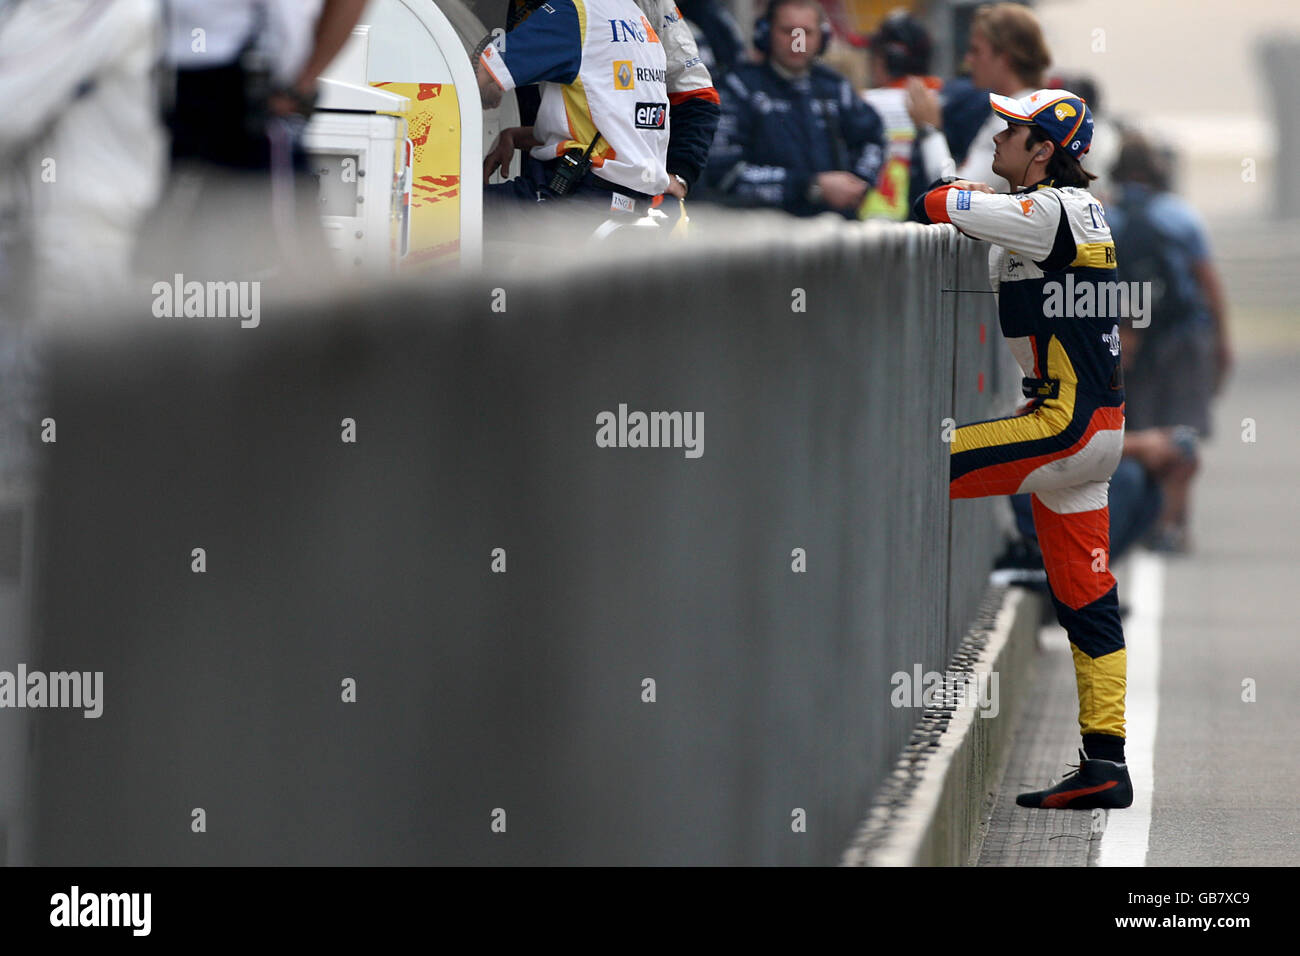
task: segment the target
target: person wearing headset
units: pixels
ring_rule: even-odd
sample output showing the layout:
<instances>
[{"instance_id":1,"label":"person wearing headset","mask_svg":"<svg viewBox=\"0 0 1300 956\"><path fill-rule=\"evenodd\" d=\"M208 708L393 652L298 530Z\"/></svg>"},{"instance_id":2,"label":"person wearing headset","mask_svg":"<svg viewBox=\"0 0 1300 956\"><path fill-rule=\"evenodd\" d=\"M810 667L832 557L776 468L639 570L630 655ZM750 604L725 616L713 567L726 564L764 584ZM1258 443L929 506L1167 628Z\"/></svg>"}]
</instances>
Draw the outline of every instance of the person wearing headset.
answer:
<instances>
[{"instance_id":1,"label":"person wearing headset","mask_svg":"<svg viewBox=\"0 0 1300 956\"><path fill-rule=\"evenodd\" d=\"M884 126L877 112L854 92L850 82L816 60L831 40L830 24L817 0L773 0L764 16L756 22L753 43L762 56L761 62L738 65L726 78L722 95L722 114L704 179L718 199L730 205L775 207L801 217L832 211L852 219L881 171L885 146Z\"/></svg>"}]
</instances>

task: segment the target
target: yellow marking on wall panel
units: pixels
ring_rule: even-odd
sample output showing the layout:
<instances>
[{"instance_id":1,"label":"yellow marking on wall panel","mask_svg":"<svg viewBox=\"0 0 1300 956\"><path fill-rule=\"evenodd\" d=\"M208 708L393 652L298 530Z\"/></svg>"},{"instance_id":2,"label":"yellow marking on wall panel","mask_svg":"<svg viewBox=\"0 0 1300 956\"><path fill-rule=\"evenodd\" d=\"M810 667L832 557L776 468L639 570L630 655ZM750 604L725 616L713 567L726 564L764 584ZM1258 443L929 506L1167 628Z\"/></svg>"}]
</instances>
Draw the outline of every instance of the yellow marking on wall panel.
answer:
<instances>
[{"instance_id":1,"label":"yellow marking on wall panel","mask_svg":"<svg viewBox=\"0 0 1300 956\"><path fill-rule=\"evenodd\" d=\"M402 265L403 270L419 270L458 262L460 243L461 138L458 101L454 84L374 82L370 85L408 98L411 105L405 113L391 113L405 119L413 148L412 164L410 250Z\"/></svg>"}]
</instances>

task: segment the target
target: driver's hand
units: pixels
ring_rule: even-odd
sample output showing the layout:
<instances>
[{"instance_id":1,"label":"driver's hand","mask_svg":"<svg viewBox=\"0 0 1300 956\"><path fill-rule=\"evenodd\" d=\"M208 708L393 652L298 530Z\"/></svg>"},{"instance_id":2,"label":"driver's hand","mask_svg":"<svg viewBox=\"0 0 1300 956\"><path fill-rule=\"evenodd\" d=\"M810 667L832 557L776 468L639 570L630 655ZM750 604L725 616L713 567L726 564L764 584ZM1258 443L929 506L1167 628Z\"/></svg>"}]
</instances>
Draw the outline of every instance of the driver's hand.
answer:
<instances>
[{"instance_id":1,"label":"driver's hand","mask_svg":"<svg viewBox=\"0 0 1300 956\"><path fill-rule=\"evenodd\" d=\"M969 191L975 191L992 194L996 194L996 190L991 186L985 183L958 179L950 184L954 189Z\"/></svg>"},{"instance_id":2,"label":"driver's hand","mask_svg":"<svg viewBox=\"0 0 1300 956\"><path fill-rule=\"evenodd\" d=\"M488 153L484 161L483 181L485 185L499 168L502 179L508 178L510 168L516 148L515 141L515 127L502 130L496 143Z\"/></svg>"}]
</instances>

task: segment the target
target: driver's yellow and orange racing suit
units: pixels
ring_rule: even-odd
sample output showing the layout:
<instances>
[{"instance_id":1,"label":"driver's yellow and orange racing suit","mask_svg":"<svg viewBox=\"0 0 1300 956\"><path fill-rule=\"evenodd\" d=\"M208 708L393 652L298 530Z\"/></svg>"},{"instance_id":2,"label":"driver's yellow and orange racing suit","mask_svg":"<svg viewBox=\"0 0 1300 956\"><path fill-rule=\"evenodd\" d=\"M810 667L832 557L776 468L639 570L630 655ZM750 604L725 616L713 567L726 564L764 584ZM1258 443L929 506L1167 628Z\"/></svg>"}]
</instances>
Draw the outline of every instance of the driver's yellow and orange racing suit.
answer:
<instances>
[{"instance_id":1,"label":"driver's yellow and orange racing suit","mask_svg":"<svg viewBox=\"0 0 1300 956\"><path fill-rule=\"evenodd\" d=\"M1101 204L1085 188L1057 187L1046 181L1012 194L992 194L941 185L928 191L916 202L921 221L951 223L970 236L991 242L990 278L998 299L1000 327L1024 374L1023 390L1029 401L1013 416L959 426L950 448L950 498L1032 494L1034 520L1058 620L1069 634L1077 679L1080 727L1088 757L1123 761L1126 658L1115 580L1109 569L1108 483L1123 451L1124 408L1118 328L1122 303L1118 288L1114 246Z\"/></svg>"}]
</instances>

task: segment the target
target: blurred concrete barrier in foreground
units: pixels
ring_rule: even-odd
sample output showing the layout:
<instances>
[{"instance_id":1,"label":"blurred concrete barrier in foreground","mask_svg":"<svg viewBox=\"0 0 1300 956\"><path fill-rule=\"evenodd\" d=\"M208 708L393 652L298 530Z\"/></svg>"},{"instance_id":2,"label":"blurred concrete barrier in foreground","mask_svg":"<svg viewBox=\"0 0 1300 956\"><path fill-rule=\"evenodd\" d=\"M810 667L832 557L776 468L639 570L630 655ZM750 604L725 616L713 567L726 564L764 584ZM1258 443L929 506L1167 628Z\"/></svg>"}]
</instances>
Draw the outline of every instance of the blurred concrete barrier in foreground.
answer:
<instances>
[{"instance_id":1,"label":"blurred concrete barrier in foreground","mask_svg":"<svg viewBox=\"0 0 1300 956\"><path fill-rule=\"evenodd\" d=\"M986 277L987 250L944 227L880 227L793 223L722 246L694 244L629 266L585 260L517 278L484 275L321 300L263 301L260 320L133 317L66 328L51 344L49 408L59 439L47 447L39 523L39 579L31 667L103 673L103 716L64 709L34 714L29 862L44 864L776 864L834 864L921 712L890 706L891 673L943 669L982 595L997 542L993 502L948 502L946 423L996 415L999 339ZM662 412L666 447L601 447L635 440L639 412Z\"/></svg>"}]
</instances>

